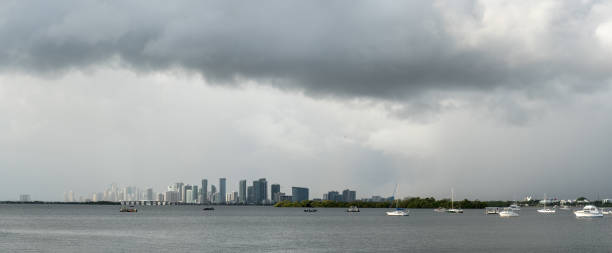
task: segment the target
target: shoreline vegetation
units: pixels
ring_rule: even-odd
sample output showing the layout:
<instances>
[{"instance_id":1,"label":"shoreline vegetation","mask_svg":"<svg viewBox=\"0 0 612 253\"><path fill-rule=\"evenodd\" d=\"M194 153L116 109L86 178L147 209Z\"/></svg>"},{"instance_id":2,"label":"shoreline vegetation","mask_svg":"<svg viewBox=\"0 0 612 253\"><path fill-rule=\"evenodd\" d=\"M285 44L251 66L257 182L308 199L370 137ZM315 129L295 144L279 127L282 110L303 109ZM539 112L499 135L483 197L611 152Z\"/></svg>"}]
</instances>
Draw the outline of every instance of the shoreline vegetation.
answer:
<instances>
[{"instance_id":1,"label":"shoreline vegetation","mask_svg":"<svg viewBox=\"0 0 612 253\"><path fill-rule=\"evenodd\" d=\"M351 206L356 206L360 208L390 208L392 204L395 205L395 201L373 202L359 201L349 202L345 202L325 200L307 200L299 202L282 201L275 204L274 207L300 207L333 208L347 208ZM426 209L439 208L451 208L451 199L445 199L437 200L433 197L423 198L417 197L403 200L398 200L398 208L410 208L415 209L422 208ZM465 199L461 201L454 201L454 207L469 209L483 209L487 207L496 206L498 207L507 206L514 202L510 201L484 201L474 200L472 201Z\"/></svg>"},{"instance_id":2,"label":"shoreline vegetation","mask_svg":"<svg viewBox=\"0 0 612 253\"><path fill-rule=\"evenodd\" d=\"M360 208L390 208L393 203L394 206L395 201L375 202L358 201L350 202L344 202L325 200L306 200L301 202L283 201L279 202L274 205L276 207L297 207L320 208L347 208L351 206L356 206ZM535 200L529 201L485 201L464 199L460 201L454 201L452 205L456 208L467 209L483 209L487 207L506 207L516 202L521 205L534 206L540 206L539 201ZM414 197L409 199L398 200L398 207L403 208L418 209L451 208L451 199L443 199L437 200L432 197L424 198ZM595 205L601 207L612 207L612 203L603 203L600 201L594 201L587 204ZM575 204L571 206L576 206Z\"/></svg>"}]
</instances>

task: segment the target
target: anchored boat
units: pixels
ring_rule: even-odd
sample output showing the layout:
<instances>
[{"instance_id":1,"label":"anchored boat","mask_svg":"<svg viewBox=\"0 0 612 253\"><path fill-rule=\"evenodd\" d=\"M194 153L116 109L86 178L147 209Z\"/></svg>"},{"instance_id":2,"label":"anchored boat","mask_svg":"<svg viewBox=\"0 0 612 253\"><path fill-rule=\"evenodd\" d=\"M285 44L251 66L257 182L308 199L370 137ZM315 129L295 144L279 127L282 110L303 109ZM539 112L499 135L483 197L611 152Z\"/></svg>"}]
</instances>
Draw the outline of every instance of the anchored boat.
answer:
<instances>
[{"instance_id":1,"label":"anchored boat","mask_svg":"<svg viewBox=\"0 0 612 253\"><path fill-rule=\"evenodd\" d=\"M128 207L124 206L123 205L120 209L120 212L137 212L137 209L133 206Z\"/></svg>"},{"instance_id":2,"label":"anchored boat","mask_svg":"<svg viewBox=\"0 0 612 253\"><path fill-rule=\"evenodd\" d=\"M603 217L603 213L596 207L592 205L587 205L581 210L575 211L574 213L577 218L592 218Z\"/></svg>"},{"instance_id":3,"label":"anchored boat","mask_svg":"<svg viewBox=\"0 0 612 253\"><path fill-rule=\"evenodd\" d=\"M359 208L356 206L351 206L345 211L348 212L360 212Z\"/></svg>"}]
</instances>

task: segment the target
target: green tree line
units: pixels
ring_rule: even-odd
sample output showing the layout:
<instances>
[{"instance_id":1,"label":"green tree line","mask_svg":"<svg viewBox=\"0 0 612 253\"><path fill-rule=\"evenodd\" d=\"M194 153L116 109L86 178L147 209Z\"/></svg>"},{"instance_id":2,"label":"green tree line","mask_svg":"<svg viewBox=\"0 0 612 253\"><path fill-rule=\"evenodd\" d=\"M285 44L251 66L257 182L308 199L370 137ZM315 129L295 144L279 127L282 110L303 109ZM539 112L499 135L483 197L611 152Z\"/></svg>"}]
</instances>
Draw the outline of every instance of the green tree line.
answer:
<instances>
[{"instance_id":1,"label":"green tree line","mask_svg":"<svg viewBox=\"0 0 612 253\"><path fill-rule=\"evenodd\" d=\"M299 202L285 201L279 202L274 205L276 207L319 207L324 208L328 207L332 208L334 207L345 208L351 206L357 206L363 208L387 208L396 206L396 202L387 201L385 202L368 202L362 201L346 202L342 202L326 200L319 201L309 200ZM397 201L397 206L404 208L451 208L451 201L448 199L437 200L432 197L424 198L417 197ZM463 199L465 200L457 201L453 203L454 208L475 209L481 209L490 206L494 206L501 207L508 206L512 203L509 201L484 201Z\"/></svg>"}]
</instances>

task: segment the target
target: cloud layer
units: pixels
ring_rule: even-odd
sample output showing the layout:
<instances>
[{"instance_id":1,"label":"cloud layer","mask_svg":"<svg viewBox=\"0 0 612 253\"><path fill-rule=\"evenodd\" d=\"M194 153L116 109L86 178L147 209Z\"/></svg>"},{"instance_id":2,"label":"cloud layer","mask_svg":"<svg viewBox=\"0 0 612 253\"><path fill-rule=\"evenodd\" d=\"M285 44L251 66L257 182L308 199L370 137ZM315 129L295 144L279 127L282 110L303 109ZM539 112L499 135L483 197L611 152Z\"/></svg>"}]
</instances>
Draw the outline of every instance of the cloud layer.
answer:
<instances>
[{"instance_id":1,"label":"cloud layer","mask_svg":"<svg viewBox=\"0 0 612 253\"><path fill-rule=\"evenodd\" d=\"M25 1L4 2L0 12L0 68L6 70L35 71L49 73L101 64L118 59L133 69L146 71L178 66L200 72L213 83L239 83L244 80L255 80L285 88L295 88L314 94L401 99L430 90L490 90L500 87L512 89L539 89L545 86L562 84L578 89L591 89L609 81L610 75L608 68L612 63L612 4L598 1L451 1L386 1L382 2L328 1L271 1L255 2L229 1L186 1L178 4L161 1L56 1L48 3Z\"/></svg>"}]
</instances>

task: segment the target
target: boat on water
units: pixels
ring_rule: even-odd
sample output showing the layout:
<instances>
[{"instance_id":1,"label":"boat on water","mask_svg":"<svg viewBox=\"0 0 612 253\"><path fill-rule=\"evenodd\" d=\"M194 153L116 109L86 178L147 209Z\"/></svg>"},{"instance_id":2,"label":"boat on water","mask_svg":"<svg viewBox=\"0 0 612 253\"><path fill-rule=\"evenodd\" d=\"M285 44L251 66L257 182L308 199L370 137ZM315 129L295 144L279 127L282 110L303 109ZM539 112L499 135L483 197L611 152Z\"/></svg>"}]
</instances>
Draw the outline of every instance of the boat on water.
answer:
<instances>
[{"instance_id":1,"label":"boat on water","mask_svg":"<svg viewBox=\"0 0 612 253\"><path fill-rule=\"evenodd\" d=\"M399 203L399 201L395 199L396 192L398 192L399 185L396 185L396 188L394 192L393 197L395 204L396 211L387 211L386 214L388 216L409 216L409 211L404 209L405 208L399 208L398 201Z\"/></svg>"},{"instance_id":2,"label":"boat on water","mask_svg":"<svg viewBox=\"0 0 612 253\"><path fill-rule=\"evenodd\" d=\"M359 208L356 206L351 206L345 211L348 212L360 212Z\"/></svg>"},{"instance_id":3,"label":"boat on water","mask_svg":"<svg viewBox=\"0 0 612 253\"><path fill-rule=\"evenodd\" d=\"M521 210L520 206L515 202L516 203L511 204L509 207L509 209L515 212L520 212Z\"/></svg>"},{"instance_id":4,"label":"boat on water","mask_svg":"<svg viewBox=\"0 0 612 253\"><path fill-rule=\"evenodd\" d=\"M137 210L134 206L126 207L128 206L123 206L120 208L120 212L137 212Z\"/></svg>"},{"instance_id":5,"label":"boat on water","mask_svg":"<svg viewBox=\"0 0 612 253\"><path fill-rule=\"evenodd\" d=\"M556 212L556 205L552 208L547 208L546 205L547 200L546 195L545 193L544 196L543 203L544 207L542 209L538 209L537 211L538 213L549 214L555 214Z\"/></svg>"},{"instance_id":6,"label":"boat on water","mask_svg":"<svg viewBox=\"0 0 612 253\"><path fill-rule=\"evenodd\" d=\"M571 210L571 207L569 206L563 205L558 208L561 210Z\"/></svg>"},{"instance_id":7,"label":"boat on water","mask_svg":"<svg viewBox=\"0 0 612 253\"><path fill-rule=\"evenodd\" d=\"M601 210L602 214L607 215L608 215L612 214L612 210L610 209L603 209Z\"/></svg>"},{"instance_id":8,"label":"boat on water","mask_svg":"<svg viewBox=\"0 0 612 253\"><path fill-rule=\"evenodd\" d=\"M396 208L396 210L394 211L390 211L386 212L386 215L389 216L409 216L409 211L404 209L405 208Z\"/></svg>"},{"instance_id":9,"label":"boat on water","mask_svg":"<svg viewBox=\"0 0 612 253\"><path fill-rule=\"evenodd\" d=\"M206 207L201 210L205 211L210 211L215 210L214 207Z\"/></svg>"},{"instance_id":10,"label":"boat on water","mask_svg":"<svg viewBox=\"0 0 612 253\"><path fill-rule=\"evenodd\" d=\"M500 212L497 214L501 217L518 217L519 215L519 213L508 207L509 208L505 208Z\"/></svg>"},{"instance_id":11,"label":"boat on water","mask_svg":"<svg viewBox=\"0 0 612 253\"><path fill-rule=\"evenodd\" d=\"M581 210L575 211L574 213L577 218L592 218L603 217L603 213L596 207L592 205L587 205Z\"/></svg>"},{"instance_id":12,"label":"boat on water","mask_svg":"<svg viewBox=\"0 0 612 253\"><path fill-rule=\"evenodd\" d=\"M309 208L310 209L305 209L304 212L311 213L317 212L317 209L313 209Z\"/></svg>"},{"instance_id":13,"label":"boat on water","mask_svg":"<svg viewBox=\"0 0 612 253\"><path fill-rule=\"evenodd\" d=\"M436 212L445 212L448 210L445 208L440 207L433 210Z\"/></svg>"},{"instance_id":14,"label":"boat on water","mask_svg":"<svg viewBox=\"0 0 612 253\"><path fill-rule=\"evenodd\" d=\"M463 213L463 209L460 209L454 208L454 191L451 187L451 208L446 210L446 212L451 213Z\"/></svg>"},{"instance_id":15,"label":"boat on water","mask_svg":"<svg viewBox=\"0 0 612 253\"><path fill-rule=\"evenodd\" d=\"M500 212L500 208L498 207L486 207L485 212L485 214L489 215L490 214L498 214Z\"/></svg>"}]
</instances>

